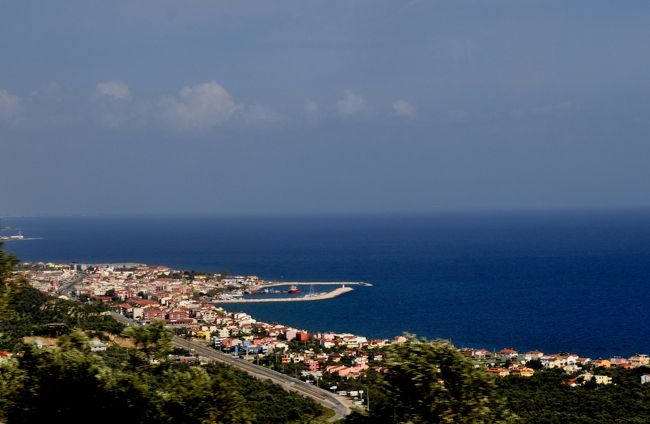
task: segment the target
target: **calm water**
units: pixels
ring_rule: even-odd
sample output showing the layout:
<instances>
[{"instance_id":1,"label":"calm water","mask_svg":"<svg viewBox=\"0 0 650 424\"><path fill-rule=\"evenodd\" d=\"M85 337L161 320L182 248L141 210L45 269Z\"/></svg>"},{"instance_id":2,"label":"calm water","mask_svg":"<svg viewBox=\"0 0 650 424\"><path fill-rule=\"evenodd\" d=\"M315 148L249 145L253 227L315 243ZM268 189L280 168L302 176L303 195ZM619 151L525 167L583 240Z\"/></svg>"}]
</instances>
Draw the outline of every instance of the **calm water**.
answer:
<instances>
[{"instance_id":1,"label":"calm water","mask_svg":"<svg viewBox=\"0 0 650 424\"><path fill-rule=\"evenodd\" d=\"M41 240L8 243L6 247L24 260L95 262L131 261L204 271L228 269L231 273L252 274L271 279L304 280L357 280L373 282L374 288L362 288L331 301L231 306L230 310L245 310L261 320L280 322L311 330L330 330L351 332L372 337L391 337L406 331L430 338L450 338L456 345L495 348L540 349L546 351L570 351L592 356L650 352L650 211L631 212L476 214L408 216L193 218L57 218L4 219L3 224L22 228L26 236L45 237Z\"/></svg>"}]
</instances>

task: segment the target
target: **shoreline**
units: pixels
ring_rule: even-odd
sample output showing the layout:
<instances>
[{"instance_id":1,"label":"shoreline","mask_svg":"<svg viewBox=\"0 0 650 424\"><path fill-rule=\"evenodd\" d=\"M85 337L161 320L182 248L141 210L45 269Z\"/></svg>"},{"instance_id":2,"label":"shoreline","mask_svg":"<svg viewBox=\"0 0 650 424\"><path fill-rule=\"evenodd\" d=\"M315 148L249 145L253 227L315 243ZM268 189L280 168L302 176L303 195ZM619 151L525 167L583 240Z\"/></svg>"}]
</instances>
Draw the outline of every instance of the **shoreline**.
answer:
<instances>
[{"instance_id":1,"label":"shoreline","mask_svg":"<svg viewBox=\"0 0 650 424\"><path fill-rule=\"evenodd\" d=\"M345 286L329 292L306 297L286 298L252 299L236 299L214 300L208 302L216 306L222 305L253 304L314 301L332 299L338 297L343 294L355 290L350 287ZM161 265L149 265L141 263L103 263L89 264L67 263L59 263L58 266L65 267L70 267L82 265L93 267L126 266L138 266L149 269L151 271L180 271L173 268ZM638 349L631 350L625 353L612 349L607 352L587 352L588 356L601 358L614 357L622 357L633 356L644 350ZM269 281L267 279L267 283L273 286L292 285L290 284L308 285L343 284L340 282L291 282ZM495 345L495 342L488 343L487 342L462 342L458 344L454 343L455 346L460 349L475 346ZM391 339L391 335L371 335L372 339L380 339L387 340ZM361 286L374 286L370 283L355 282L347 282ZM570 351L577 352L582 350L578 348L566 350L554 349L550 349L563 352ZM519 350L524 351L531 348L519 346L514 346ZM424 335L427 339L432 340L440 337ZM31 266L33 264L24 260L21 265ZM48 292L49 283L44 286L42 291ZM22 272L30 273L35 271L22 270ZM349 330L340 330L345 333L350 334ZM539 349L539 344L534 344L535 349ZM364 334L364 332L360 332L354 331L355 334ZM264 282L258 287L265 287ZM335 332L330 329L325 332ZM493 347L491 351L497 351ZM37 288L32 282L29 283ZM451 337L447 340L452 341ZM507 344L501 343L502 346Z\"/></svg>"}]
</instances>

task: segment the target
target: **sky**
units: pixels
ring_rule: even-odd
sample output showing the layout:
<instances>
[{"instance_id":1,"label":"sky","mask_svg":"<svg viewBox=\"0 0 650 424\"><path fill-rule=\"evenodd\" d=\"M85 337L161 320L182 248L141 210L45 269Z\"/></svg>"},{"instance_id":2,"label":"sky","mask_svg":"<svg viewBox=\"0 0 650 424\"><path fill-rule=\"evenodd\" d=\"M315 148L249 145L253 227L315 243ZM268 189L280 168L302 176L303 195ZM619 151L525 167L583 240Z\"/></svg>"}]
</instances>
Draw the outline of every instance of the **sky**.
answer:
<instances>
[{"instance_id":1,"label":"sky","mask_svg":"<svg viewBox=\"0 0 650 424\"><path fill-rule=\"evenodd\" d=\"M121 1L0 1L0 216L171 214L360 213L650 207L650 5L647 1L558 0L300 1L137 0Z\"/></svg>"}]
</instances>

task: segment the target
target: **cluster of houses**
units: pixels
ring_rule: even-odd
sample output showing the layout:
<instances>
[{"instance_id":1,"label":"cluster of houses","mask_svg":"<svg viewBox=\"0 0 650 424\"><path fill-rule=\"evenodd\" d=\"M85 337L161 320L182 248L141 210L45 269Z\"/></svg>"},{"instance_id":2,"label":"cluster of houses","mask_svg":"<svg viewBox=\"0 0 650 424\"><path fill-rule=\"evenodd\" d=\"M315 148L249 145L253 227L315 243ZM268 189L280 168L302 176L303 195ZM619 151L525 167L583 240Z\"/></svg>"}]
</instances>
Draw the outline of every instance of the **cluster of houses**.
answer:
<instances>
[{"instance_id":1,"label":"cluster of houses","mask_svg":"<svg viewBox=\"0 0 650 424\"><path fill-rule=\"evenodd\" d=\"M23 270L17 273L27 276L31 285L41 291L50 294L55 295L58 293L60 285L65 282L74 279L78 274L70 265L66 265L50 263L44 263L40 262L35 264L26 263L21 264Z\"/></svg>"},{"instance_id":2,"label":"cluster of houses","mask_svg":"<svg viewBox=\"0 0 650 424\"><path fill-rule=\"evenodd\" d=\"M650 366L650 356L643 354L634 355L628 358L614 357L607 359L600 358L595 360L574 354L567 353L545 354L539 351L530 351L522 353L510 348L506 348L499 351L491 352L485 349L461 349L463 353L473 359L477 367L485 367L489 373L502 377L513 375L524 377L532 377L536 371L527 365L534 361L544 369L561 369L567 373L573 375L583 372L574 378L567 380L566 384L573 387L591 382L604 385L611 384L611 377L584 372L586 368L635 368L645 366ZM642 380L643 384L650 382L650 376L643 375Z\"/></svg>"},{"instance_id":3,"label":"cluster of houses","mask_svg":"<svg viewBox=\"0 0 650 424\"><path fill-rule=\"evenodd\" d=\"M264 355L281 351L278 361L284 364L300 364L305 374L318 378L325 372L348 378L358 377L370 369L369 361L381 361L381 354L376 358L365 353L368 349L384 346L389 342L385 340L369 341L365 338L351 334L337 334L333 333L315 334L279 324L259 322L246 313L229 313L212 303L215 297L222 298L253 290L263 281L254 276L241 276L223 277L217 274L188 275L163 266L150 266L141 264L69 265L46 263L23 264L24 272L35 287L51 294L57 294L59 287L77 278L74 294L78 297L111 304L115 311L138 322L145 323L162 319L168 326L184 328L187 334L204 341L219 349L243 356ZM292 352L288 344L293 341L317 343L321 348L334 353Z\"/></svg>"},{"instance_id":4,"label":"cluster of houses","mask_svg":"<svg viewBox=\"0 0 650 424\"><path fill-rule=\"evenodd\" d=\"M85 297L104 302L110 302L117 299L125 301L137 298L160 299L162 304L202 296L204 301L209 301L223 293L237 293L264 283L255 276L225 276L220 274L184 273L165 266L155 266L133 263L109 264L62 264L38 262L36 263L22 263L20 272L28 276L32 284L40 290L57 295L59 287L68 282L76 279L74 294L78 297Z\"/></svg>"},{"instance_id":5,"label":"cluster of houses","mask_svg":"<svg viewBox=\"0 0 650 424\"><path fill-rule=\"evenodd\" d=\"M71 281L75 282L75 295L111 304L116 312L142 323L163 319L168 326L184 328L187 333L221 350L246 357L257 358L261 355L276 355L276 361L284 365L299 364L306 378L318 378L327 373L343 378L356 378L370 370L385 371L380 348L389 344L405 342L407 338L399 336L392 340L371 340L351 334L321 333L313 334L280 324L259 322L246 313L229 313L213 304L213 299L239 295L242 291L252 291L265 282L254 276L241 276L225 277L219 274L190 274L177 271L164 266L151 266L140 264L117 264L95 265L38 263L23 264L22 268L32 285L44 292L57 294L60 287ZM611 384L611 378L585 372L585 367L590 368L631 368L650 365L648 355L635 355L629 358L590 359L573 354L545 354L539 351L519 352L513 349L503 349L497 352L491 352L485 349L461 349L462 353L471 358L477 367L482 367L492 374L503 377L510 375L530 377L536 373L530 362L536 363L536 368L558 368L577 377L567 381L569 385L585 384L590 381L600 384ZM319 346L318 354L309 349L291 350L293 340ZM644 376L643 383L650 383L650 376Z\"/></svg>"},{"instance_id":6,"label":"cluster of houses","mask_svg":"<svg viewBox=\"0 0 650 424\"><path fill-rule=\"evenodd\" d=\"M386 340L371 340L351 334L323 333L310 334L306 331L274 323L257 322L250 315L243 313L226 313L215 321L216 328L206 328L210 326L188 327L188 332L198 337L209 339L214 347L233 354L253 358L257 355L273 356L275 363L285 365L296 364L300 366L304 377L322 378L323 372L346 378L357 378L370 369L381 371L386 370L376 364L383 362L382 355L370 353L376 348L385 346L390 342ZM301 342L301 344L320 347L317 353L312 347L298 350L291 349L291 341Z\"/></svg>"}]
</instances>

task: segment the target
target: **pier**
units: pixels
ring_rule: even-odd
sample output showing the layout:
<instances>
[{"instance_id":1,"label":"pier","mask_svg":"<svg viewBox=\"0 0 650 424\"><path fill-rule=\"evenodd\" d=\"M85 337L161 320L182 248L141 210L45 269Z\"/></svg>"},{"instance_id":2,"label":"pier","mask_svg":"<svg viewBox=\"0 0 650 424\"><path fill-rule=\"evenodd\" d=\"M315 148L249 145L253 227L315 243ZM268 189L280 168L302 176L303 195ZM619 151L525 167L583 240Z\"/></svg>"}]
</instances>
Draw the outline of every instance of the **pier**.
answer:
<instances>
[{"instance_id":1,"label":"pier","mask_svg":"<svg viewBox=\"0 0 650 424\"><path fill-rule=\"evenodd\" d=\"M260 298L246 299L240 298L221 300L215 300L211 303L217 304L234 303L257 303L280 302L289 302L312 301L325 300L334 298L354 290L352 287L340 287L331 291L312 295L308 295L297 297L273 298Z\"/></svg>"},{"instance_id":2,"label":"pier","mask_svg":"<svg viewBox=\"0 0 650 424\"><path fill-rule=\"evenodd\" d=\"M357 286L372 287L372 283L362 282L282 282L279 281L275 282L271 282L263 284L256 286L256 289L261 289L273 287L284 286L294 286L329 285L352 286Z\"/></svg>"},{"instance_id":3,"label":"pier","mask_svg":"<svg viewBox=\"0 0 650 424\"><path fill-rule=\"evenodd\" d=\"M255 290L262 290L274 287L287 286L295 287L300 286L322 286L335 285L339 287L327 292L312 294L306 294L302 296L258 298L238 298L215 300L212 302L216 304L235 303L257 303L280 302L290 302L315 301L332 299L354 290L351 286L372 287L372 284L365 282L302 282L273 281L255 286Z\"/></svg>"}]
</instances>

